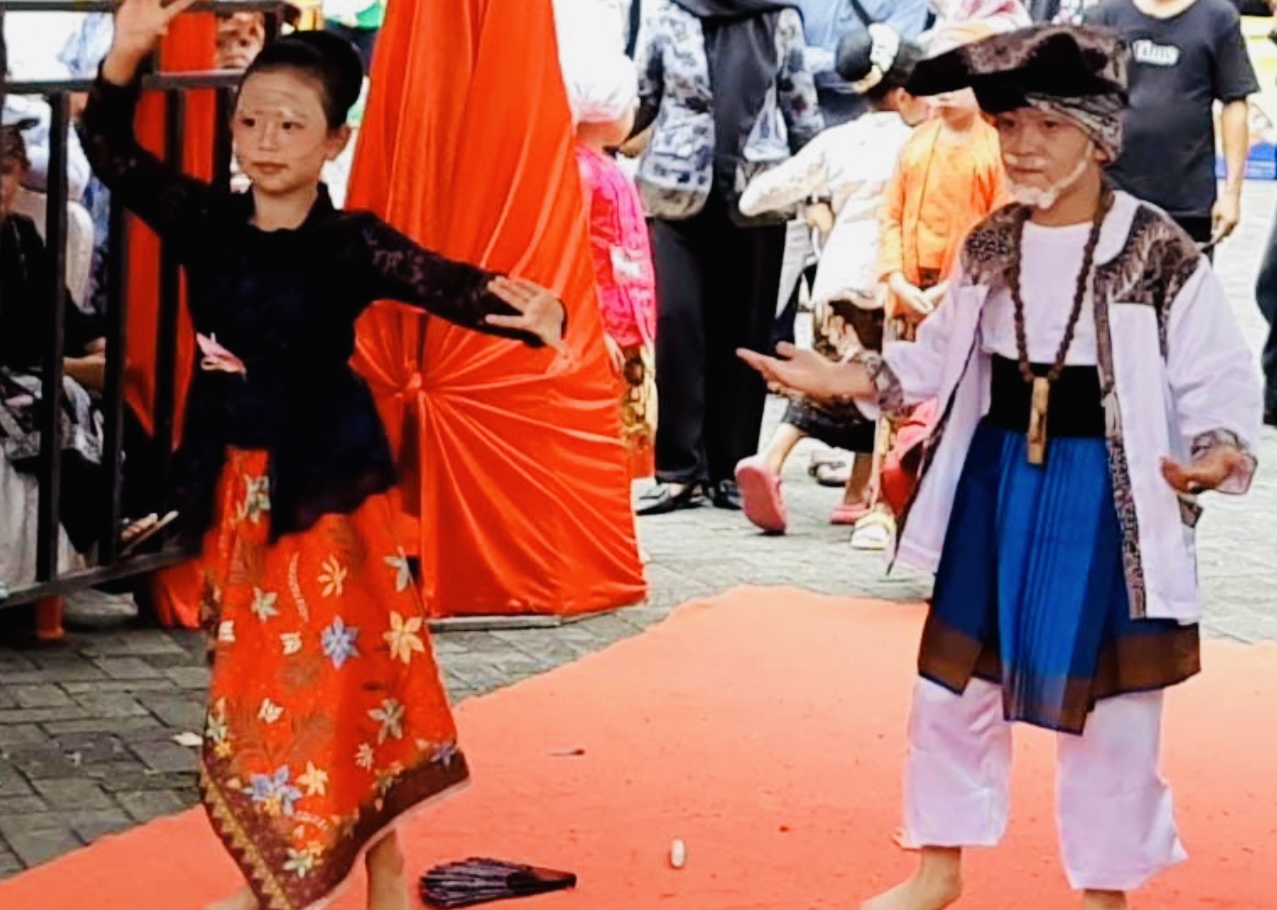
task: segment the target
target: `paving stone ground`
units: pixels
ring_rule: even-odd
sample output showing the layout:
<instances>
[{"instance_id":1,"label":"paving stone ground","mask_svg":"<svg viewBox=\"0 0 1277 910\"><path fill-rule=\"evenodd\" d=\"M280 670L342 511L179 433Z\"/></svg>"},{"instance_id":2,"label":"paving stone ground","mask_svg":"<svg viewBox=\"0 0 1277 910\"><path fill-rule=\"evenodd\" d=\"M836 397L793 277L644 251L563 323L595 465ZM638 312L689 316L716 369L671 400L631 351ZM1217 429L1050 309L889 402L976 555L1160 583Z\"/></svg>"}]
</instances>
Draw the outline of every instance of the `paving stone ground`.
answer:
<instances>
[{"instance_id":1,"label":"paving stone ground","mask_svg":"<svg viewBox=\"0 0 1277 910\"><path fill-rule=\"evenodd\" d=\"M106 835L195 804L195 751L174 737L202 729L202 699L208 679L200 636L142 627L73 635L58 647L31 649L8 644L0 630L0 878L48 860ZM792 461L786 480L792 532L784 538L762 538L739 516L707 508L643 521L640 535L649 554L650 599L645 605L552 629L452 632L436 635L435 643L449 690L458 701L500 688L602 649L663 619L675 605L744 584L800 587L825 593L915 601L928 593L928 580L904 571L886 578L880 557L855 554L847 547L847 532L826 523L839 491L818 488L804 473L810 448L804 447ZM1208 634L1249 642L1277 639L1277 471L1262 471L1249 498L1213 500L1201 525L1201 571L1209 605ZM1244 228L1222 251L1219 268L1250 339L1258 346L1264 326L1254 307L1251 289L1277 199L1277 185L1249 187ZM1260 454L1263 465L1277 464L1277 433L1268 433ZM769 411L769 426L780 414L775 401Z\"/></svg>"}]
</instances>

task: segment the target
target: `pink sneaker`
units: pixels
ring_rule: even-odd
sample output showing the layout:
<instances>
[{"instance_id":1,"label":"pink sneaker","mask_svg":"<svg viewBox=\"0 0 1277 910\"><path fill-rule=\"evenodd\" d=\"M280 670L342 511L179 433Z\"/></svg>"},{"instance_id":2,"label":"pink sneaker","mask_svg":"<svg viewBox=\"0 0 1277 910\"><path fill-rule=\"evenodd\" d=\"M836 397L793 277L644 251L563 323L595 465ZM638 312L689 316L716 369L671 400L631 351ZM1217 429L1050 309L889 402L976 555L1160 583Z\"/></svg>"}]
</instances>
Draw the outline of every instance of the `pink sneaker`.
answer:
<instances>
[{"instance_id":1,"label":"pink sneaker","mask_svg":"<svg viewBox=\"0 0 1277 910\"><path fill-rule=\"evenodd\" d=\"M781 478L769 469L761 457L756 456L741 461L736 468L735 476L741 496L744 513L750 521L765 532L773 534L783 534L787 528L787 515L781 492Z\"/></svg>"}]
</instances>

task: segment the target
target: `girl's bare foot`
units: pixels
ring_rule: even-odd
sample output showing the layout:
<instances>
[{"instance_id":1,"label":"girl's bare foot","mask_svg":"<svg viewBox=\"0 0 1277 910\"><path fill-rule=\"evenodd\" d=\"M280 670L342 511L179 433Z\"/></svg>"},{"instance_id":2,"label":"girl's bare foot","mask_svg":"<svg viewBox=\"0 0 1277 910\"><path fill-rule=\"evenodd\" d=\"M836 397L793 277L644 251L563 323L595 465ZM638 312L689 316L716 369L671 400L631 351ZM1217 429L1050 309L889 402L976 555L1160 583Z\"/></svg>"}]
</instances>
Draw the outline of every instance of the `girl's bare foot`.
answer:
<instances>
[{"instance_id":1,"label":"girl's bare foot","mask_svg":"<svg viewBox=\"0 0 1277 910\"><path fill-rule=\"evenodd\" d=\"M396 835L392 833L385 836L368 851L365 861L368 877L368 910L412 910L405 870L405 860Z\"/></svg>"},{"instance_id":2,"label":"girl's bare foot","mask_svg":"<svg viewBox=\"0 0 1277 910\"><path fill-rule=\"evenodd\" d=\"M962 892L961 867L961 851L956 849L924 848L918 871L908 880L895 888L863 904L861 910L943 910L956 902Z\"/></svg>"},{"instance_id":3,"label":"girl's bare foot","mask_svg":"<svg viewBox=\"0 0 1277 910\"><path fill-rule=\"evenodd\" d=\"M205 910L259 910L259 905L250 889L246 888L232 895L207 906Z\"/></svg>"},{"instance_id":4,"label":"girl's bare foot","mask_svg":"<svg viewBox=\"0 0 1277 910\"><path fill-rule=\"evenodd\" d=\"M1085 891L1083 897L1083 910L1127 910L1129 905L1125 894L1121 892Z\"/></svg>"}]
</instances>

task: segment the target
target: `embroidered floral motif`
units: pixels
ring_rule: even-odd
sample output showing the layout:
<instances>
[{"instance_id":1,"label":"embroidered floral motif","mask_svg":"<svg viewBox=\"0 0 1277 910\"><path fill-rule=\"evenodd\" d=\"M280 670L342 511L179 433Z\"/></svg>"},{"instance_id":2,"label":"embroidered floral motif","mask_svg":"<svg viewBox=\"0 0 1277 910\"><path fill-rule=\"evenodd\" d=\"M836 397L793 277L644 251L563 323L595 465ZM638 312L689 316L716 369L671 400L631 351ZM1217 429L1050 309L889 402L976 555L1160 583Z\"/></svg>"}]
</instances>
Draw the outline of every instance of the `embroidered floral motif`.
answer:
<instances>
[{"instance_id":1,"label":"embroidered floral motif","mask_svg":"<svg viewBox=\"0 0 1277 910\"><path fill-rule=\"evenodd\" d=\"M378 745L383 744L389 739L403 739L403 727L404 707L393 699L385 699L379 707L368 712L369 717L381 724L378 736Z\"/></svg>"},{"instance_id":2,"label":"embroidered floral motif","mask_svg":"<svg viewBox=\"0 0 1277 910\"><path fill-rule=\"evenodd\" d=\"M356 640L359 634L359 629L346 626L342 618L339 616L334 619L332 624L322 633L321 640L323 654L332 661L334 668L339 669L349 660L359 656L356 646Z\"/></svg>"},{"instance_id":3,"label":"embroidered floral motif","mask_svg":"<svg viewBox=\"0 0 1277 910\"><path fill-rule=\"evenodd\" d=\"M395 583L397 592L405 592L412 583L412 575L410 562L404 551L400 549L395 556L385 557L385 563L395 571Z\"/></svg>"},{"instance_id":4,"label":"embroidered floral motif","mask_svg":"<svg viewBox=\"0 0 1277 910\"><path fill-rule=\"evenodd\" d=\"M879 353L865 350L853 355L850 361L862 365L867 372L876 392L879 406L884 415L894 418L900 418L908 414L910 409L904 402L904 392L898 377Z\"/></svg>"},{"instance_id":5,"label":"embroidered floral motif","mask_svg":"<svg viewBox=\"0 0 1277 910\"><path fill-rule=\"evenodd\" d=\"M324 796L327 792L329 776L324 770L318 768L312 763L308 761L305 773L298 778L298 784L305 788L306 797Z\"/></svg>"},{"instance_id":6,"label":"embroidered floral motif","mask_svg":"<svg viewBox=\"0 0 1277 910\"><path fill-rule=\"evenodd\" d=\"M277 606L278 594L263 591L259 588L254 588L254 599L250 608L253 613L260 621L265 622L279 615Z\"/></svg>"},{"instance_id":7,"label":"embroidered floral motif","mask_svg":"<svg viewBox=\"0 0 1277 910\"><path fill-rule=\"evenodd\" d=\"M649 216L676 220L690 217L702 209L714 183L715 134L712 93L704 33L700 20L671 0L657 0L645 11L644 39L638 53L641 104L639 124L655 119L648 147L640 162L638 187ZM780 64L774 87L767 93L735 169L732 188L739 194L753 177L773 162L783 159L817 135L823 127L813 77L807 69L801 16L788 8L777 14L775 36L776 58Z\"/></svg>"},{"instance_id":8,"label":"embroidered floral motif","mask_svg":"<svg viewBox=\"0 0 1277 910\"><path fill-rule=\"evenodd\" d=\"M295 814L296 802L302 799L303 793L290 783L290 772L288 766L281 766L273 775L255 774L250 777L250 794L253 801L268 816L291 816Z\"/></svg>"},{"instance_id":9,"label":"embroidered floral motif","mask_svg":"<svg viewBox=\"0 0 1277 910\"><path fill-rule=\"evenodd\" d=\"M342 597L348 572L335 557L330 557L323 563L323 570L317 578L323 587L322 592L323 597Z\"/></svg>"},{"instance_id":10,"label":"embroidered floral motif","mask_svg":"<svg viewBox=\"0 0 1277 910\"><path fill-rule=\"evenodd\" d=\"M265 477L251 477L245 479L246 492L240 510L239 517L241 521L246 520L255 524L261 521L262 516L270 511L269 480Z\"/></svg>"},{"instance_id":11,"label":"embroidered floral motif","mask_svg":"<svg viewBox=\"0 0 1277 910\"><path fill-rule=\"evenodd\" d=\"M1136 211L1128 238L1120 254L1111 261L1097 268L1094 293L1111 304L1140 304L1152 307L1157 315L1161 351L1164 358L1169 354L1167 333L1171 308L1176 298L1201 265L1202 255L1190 237L1168 217L1145 205L1139 205Z\"/></svg>"},{"instance_id":12,"label":"embroidered floral motif","mask_svg":"<svg viewBox=\"0 0 1277 910\"><path fill-rule=\"evenodd\" d=\"M421 617L413 617L406 620L398 613L392 612L390 616L390 631L383 636L389 646L392 659L401 661L406 664L410 664L414 654L426 653L426 648L420 634L425 624Z\"/></svg>"},{"instance_id":13,"label":"embroidered floral motif","mask_svg":"<svg viewBox=\"0 0 1277 910\"><path fill-rule=\"evenodd\" d=\"M322 518L313 529L270 543L267 523L239 519L250 479L263 476L266 453L232 453L219 498L218 528L201 568L208 584L221 589L221 640L216 647L199 786L213 826L244 873L262 910L296 910L323 904L351 872L363 848L420 802L464 780L467 775L430 650L420 598L414 584L400 585L401 564L383 558L400 550L386 530L392 525L388 502L376 496L356 514ZM235 553L257 552L251 572L235 567ZM390 616L398 616L395 650L379 638L393 627ZM447 767L431 760L441 748L456 756ZM377 647L365 644L370 627Z\"/></svg>"},{"instance_id":14,"label":"embroidered floral motif","mask_svg":"<svg viewBox=\"0 0 1277 910\"><path fill-rule=\"evenodd\" d=\"M1097 347L1097 364L1100 375L1103 401L1106 418L1106 441L1115 508L1119 520L1125 578L1132 618L1144 618L1147 613L1147 590L1139 542L1139 523L1124 440L1121 414L1116 392L1116 374L1114 366L1110 322L1110 298L1097 287L1093 294Z\"/></svg>"}]
</instances>

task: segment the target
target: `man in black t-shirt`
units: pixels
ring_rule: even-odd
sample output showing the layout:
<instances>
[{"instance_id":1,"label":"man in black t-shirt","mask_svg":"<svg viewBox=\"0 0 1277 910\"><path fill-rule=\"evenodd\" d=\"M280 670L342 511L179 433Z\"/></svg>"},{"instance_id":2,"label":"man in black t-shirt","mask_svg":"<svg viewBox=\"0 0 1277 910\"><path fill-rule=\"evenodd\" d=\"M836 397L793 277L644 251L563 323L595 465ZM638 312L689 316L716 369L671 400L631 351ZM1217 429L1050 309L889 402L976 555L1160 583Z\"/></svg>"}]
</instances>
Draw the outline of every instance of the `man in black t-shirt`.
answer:
<instances>
[{"instance_id":1,"label":"man in black t-shirt","mask_svg":"<svg viewBox=\"0 0 1277 910\"><path fill-rule=\"evenodd\" d=\"M1242 34L1238 12L1231 0L1105 0L1085 13L1086 23L1115 29L1131 48L1130 98L1123 153L1109 172L1119 188L1163 208L1200 244L1215 244L1231 234L1240 220L1240 201L1249 146L1248 97L1259 89ZM1214 102L1223 102L1220 126L1226 169L1224 192L1217 192Z\"/></svg>"}]
</instances>

